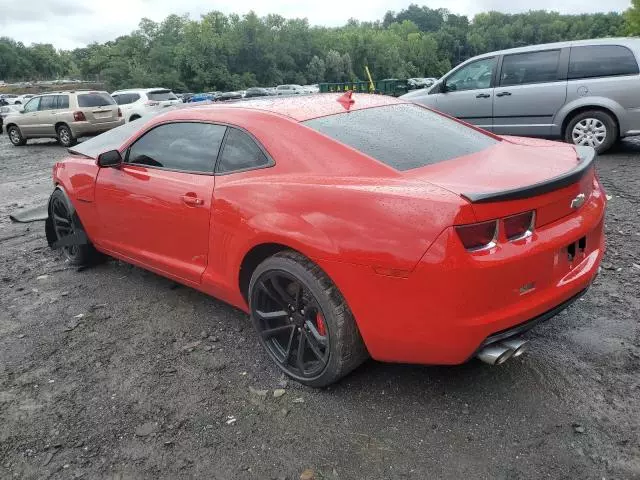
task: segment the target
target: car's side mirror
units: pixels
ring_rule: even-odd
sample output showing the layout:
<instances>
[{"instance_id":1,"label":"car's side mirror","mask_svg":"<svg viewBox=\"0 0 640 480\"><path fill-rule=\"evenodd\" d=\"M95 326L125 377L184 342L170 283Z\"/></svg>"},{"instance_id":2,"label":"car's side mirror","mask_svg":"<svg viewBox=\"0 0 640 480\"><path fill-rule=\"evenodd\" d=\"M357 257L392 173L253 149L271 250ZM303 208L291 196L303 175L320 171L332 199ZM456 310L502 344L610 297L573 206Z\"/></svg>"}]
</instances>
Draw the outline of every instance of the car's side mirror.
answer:
<instances>
[{"instance_id":1,"label":"car's side mirror","mask_svg":"<svg viewBox=\"0 0 640 480\"><path fill-rule=\"evenodd\" d=\"M437 82L431 86L428 91L429 94L435 94L444 93L445 91L445 86L443 82Z\"/></svg>"},{"instance_id":2,"label":"car's side mirror","mask_svg":"<svg viewBox=\"0 0 640 480\"><path fill-rule=\"evenodd\" d=\"M99 155L97 161L97 165L102 168L115 167L119 166L122 162L122 156L118 150L112 150L103 153Z\"/></svg>"},{"instance_id":3,"label":"car's side mirror","mask_svg":"<svg viewBox=\"0 0 640 480\"><path fill-rule=\"evenodd\" d=\"M453 92L457 90L457 86L455 84L447 85L446 83L444 84L443 85L443 92L445 93L449 92Z\"/></svg>"}]
</instances>

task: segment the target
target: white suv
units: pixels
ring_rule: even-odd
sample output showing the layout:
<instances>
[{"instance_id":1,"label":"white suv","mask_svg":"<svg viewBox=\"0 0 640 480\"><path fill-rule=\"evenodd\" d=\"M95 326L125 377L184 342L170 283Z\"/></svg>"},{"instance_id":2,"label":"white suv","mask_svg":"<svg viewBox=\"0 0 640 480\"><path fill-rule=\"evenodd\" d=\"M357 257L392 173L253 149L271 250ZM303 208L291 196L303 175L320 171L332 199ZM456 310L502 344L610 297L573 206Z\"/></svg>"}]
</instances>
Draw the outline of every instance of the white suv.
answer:
<instances>
[{"instance_id":1,"label":"white suv","mask_svg":"<svg viewBox=\"0 0 640 480\"><path fill-rule=\"evenodd\" d=\"M145 89L131 89L114 91L111 95L119 106L126 122L135 120L149 113L156 112L166 107L181 104L181 101L171 90L163 88L149 88Z\"/></svg>"},{"instance_id":2,"label":"white suv","mask_svg":"<svg viewBox=\"0 0 640 480\"><path fill-rule=\"evenodd\" d=\"M305 88L299 85L291 84L284 85L280 85L276 87L276 95L287 95L304 94L309 93Z\"/></svg>"}]
</instances>

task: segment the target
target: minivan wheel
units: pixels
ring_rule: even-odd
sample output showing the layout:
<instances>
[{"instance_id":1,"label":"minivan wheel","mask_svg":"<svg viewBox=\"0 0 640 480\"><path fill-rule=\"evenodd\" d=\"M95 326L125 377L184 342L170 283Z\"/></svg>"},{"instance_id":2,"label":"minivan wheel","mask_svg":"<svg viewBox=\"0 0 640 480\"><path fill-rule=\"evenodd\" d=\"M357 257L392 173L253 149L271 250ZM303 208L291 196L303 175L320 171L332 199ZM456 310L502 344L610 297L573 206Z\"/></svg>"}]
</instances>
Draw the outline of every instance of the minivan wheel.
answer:
<instances>
[{"instance_id":1,"label":"minivan wheel","mask_svg":"<svg viewBox=\"0 0 640 480\"><path fill-rule=\"evenodd\" d=\"M70 147L76 144L77 142L72 133L69 127L65 125L58 126L57 133L58 141L62 147Z\"/></svg>"},{"instance_id":2,"label":"minivan wheel","mask_svg":"<svg viewBox=\"0 0 640 480\"><path fill-rule=\"evenodd\" d=\"M10 126L7 130L8 135L10 140L13 145L18 146L22 146L26 144L26 139L23 138L19 129L17 126Z\"/></svg>"},{"instance_id":3,"label":"minivan wheel","mask_svg":"<svg viewBox=\"0 0 640 480\"><path fill-rule=\"evenodd\" d=\"M579 113L571 119L567 125L565 132L565 140L576 145L589 146L593 147L599 154L608 150L615 142L618 138L618 131L617 124L610 114L597 110L592 110Z\"/></svg>"}]
</instances>

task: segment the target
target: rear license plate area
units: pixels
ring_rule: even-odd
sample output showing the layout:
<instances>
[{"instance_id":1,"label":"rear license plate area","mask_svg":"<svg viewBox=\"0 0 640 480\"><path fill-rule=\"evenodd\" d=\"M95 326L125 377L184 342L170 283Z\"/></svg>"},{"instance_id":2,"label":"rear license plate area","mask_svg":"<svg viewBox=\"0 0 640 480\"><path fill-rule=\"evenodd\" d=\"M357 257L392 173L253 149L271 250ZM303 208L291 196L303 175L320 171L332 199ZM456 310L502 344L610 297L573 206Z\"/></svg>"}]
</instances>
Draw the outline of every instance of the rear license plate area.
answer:
<instances>
[{"instance_id":1,"label":"rear license plate area","mask_svg":"<svg viewBox=\"0 0 640 480\"><path fill-rule=\"evenodd\" d=\"M587 244L587 239L585 235L576 241L566 246L563 250L567 257L569 263L573 263L576 257L576 256L584 258Z\"/></svg>"}]
</instances>

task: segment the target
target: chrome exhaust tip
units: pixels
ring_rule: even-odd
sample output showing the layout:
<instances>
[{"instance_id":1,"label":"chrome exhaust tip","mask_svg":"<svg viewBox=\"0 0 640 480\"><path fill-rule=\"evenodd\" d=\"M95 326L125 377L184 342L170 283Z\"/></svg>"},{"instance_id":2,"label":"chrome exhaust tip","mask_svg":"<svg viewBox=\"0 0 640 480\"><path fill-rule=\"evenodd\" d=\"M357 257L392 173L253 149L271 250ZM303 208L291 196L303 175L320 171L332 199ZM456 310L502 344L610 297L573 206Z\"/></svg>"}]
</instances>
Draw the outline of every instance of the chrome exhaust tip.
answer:
<instances>
[{"instance_id":1,"label":"chrome exhaust tip","mask_svg":"<svg viewBox=\"0 0 640 480\"><path fill-rule=\"evenodd\" d=\"M482 349L477 353L476 357L483 362L492 365L499 365L507 361L514 354L514 350L501 344L492 344Z\"/></svg>"},{"instance_id":2,"label":"chrome exhaust tip","mask_svg":"<svg viewBox=\"0 0 640 480\"><path fill-rule=\"evenodd\" d=\"M518 357L524 353L527 349L527 345L528 341L522 339L514 338L512 339L508 339L500 342L501 345L514 351L512 357Z\"/></svg>"}]
</instances>

